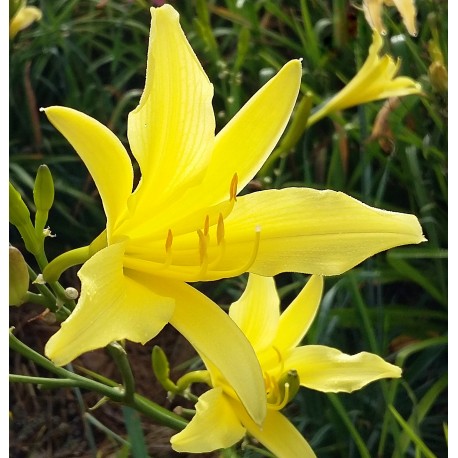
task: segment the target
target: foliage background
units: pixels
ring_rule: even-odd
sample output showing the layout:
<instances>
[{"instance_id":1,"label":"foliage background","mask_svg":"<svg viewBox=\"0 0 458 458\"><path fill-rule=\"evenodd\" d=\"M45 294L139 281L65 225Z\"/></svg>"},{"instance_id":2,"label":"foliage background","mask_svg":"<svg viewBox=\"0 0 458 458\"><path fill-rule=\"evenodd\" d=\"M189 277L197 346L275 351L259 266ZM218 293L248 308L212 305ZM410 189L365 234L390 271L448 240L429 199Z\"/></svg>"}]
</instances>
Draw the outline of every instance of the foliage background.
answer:
<instances>
[{"instance_id":1,"label":"foliage background","mask_svg":"<svg viewBox=\"0 0 458 458\"><path fill-rule=\"evenodd\" d=\"M370 350L403 367L403 379L375 383L350 395L327 395L303 389L286 412L309 441L319 457L394 456L446 456L447 448L444 427L447 423L447 234L448 220L447 145L448 93L431 74L430 65L438 58L430 50L433 41L447 68L448 36L448 3L440 0L417 0L419 36L409 37L395 9L386 7L384 18L388 33L384 44L389 54L402 59L401 73L420 81L425 95L406 97L389 113L379 138L371 131L385 102L375 102L325 118L305 132L288 152L269 164L249 186L247 192L270 187L302 186L340 190L374 206L418 215L428 241L421 245L390 250L371 259L346 274L326 279L326 290L320 313L305 342L334 346L348 353ZM37 167L46 162L55 179L56 201L48 221L57 238L47 241L48 258L90 242L106 224L95 188L82 162L63 138L38 110L41 106L64 105L83 111L110 127L127 147L126 116L137 104L144 82L150 4L145 0L47 0L27 2L41 8L44 18L19 34L10 44L9 73L10 179L33 211L32 189ZM315 107L350 80L365 59L372 34L356 4L342 0L256 1L231 0L211 1L170 1L181 14L181 25L215 88L214 106L219 130L253 93L289 59L303 57L302 94L311 93ZM94 401L86 393L80 402L77 394L50 394L31 387L10 386L10 456L107 456L126 456L127 449L116 436L130 440L125 421L116 406L105 406L93 412L93 418L102 420L109 431L97 426L78 410ZM33 347L40 349L55 329L36 317L42 310L27 305L10 313L10 321ZM166 406L165 393L158 388L149 365L150 345L141 350L131 345L131 354L143 392ZM202 290L225 307L240 296L246 277L199 285ZM152 343L162 345L174 364L186 363L193 355L185 342L168 329ZM167 449L167 431L157 438L158 426L143 422L146 443L152 456L176 456ZM282 274L276 278L285 306L306 282L302 274ZM39 370L12 355L9 360L12 372L33 374ZM79 362L109 372L102 351ZM77 286L75 270L67 271L63 284ZM12 227L9 241L23 249L18 235ZM259 456L247 449L237 451L242 456ZM407 422L401 425L395 419L396 412Z\"/></svg>"}]
</instances>

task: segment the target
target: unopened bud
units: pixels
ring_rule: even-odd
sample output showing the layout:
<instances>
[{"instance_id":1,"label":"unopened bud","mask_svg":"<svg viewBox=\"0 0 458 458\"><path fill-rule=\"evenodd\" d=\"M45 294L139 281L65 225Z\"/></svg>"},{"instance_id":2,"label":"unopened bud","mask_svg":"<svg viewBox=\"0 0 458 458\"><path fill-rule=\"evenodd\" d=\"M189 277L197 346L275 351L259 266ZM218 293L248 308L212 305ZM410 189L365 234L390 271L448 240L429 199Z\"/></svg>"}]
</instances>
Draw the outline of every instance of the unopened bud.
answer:
<instances>
[{"instance_id":1,"label":"unopened bud","mask_svg":"<svg viewBox=\"0 0 458 458\"><path fill-rule=\"evenodd\" d=\"M169 376L170 372L168 360L163 350L158 346L154 346L152 353L152 365L153 371L157 379L161 384L165 390L173 392L177 391L176 385L170 380Z\"/></svg>"},{"instance_id":2,"label":"unopened bud","mask_svg":"<svg viewBox=\"0 0 458 458\"><path fill-rule=\"evenodd\" d=\"M25 243L26 249L35 255L39 250L39 243L36 236L34 228L30 219L30 213L20 194L10 182L9 185L9 220L19 231Z\"/></svg>"},{"instance_id":3,"label":"unopened bud","mask_svg":"<svg viewBox=\"0 0 458 458\"><path fill-rule=\"evenodd\" d=\"M65 294L66 298L71 299L69 300L74 300L78 298L79 294L78 290L72 287L67 287L65 290Z\"/></svg>"},{"instance_id":4,"label":"unopened bud","mask_svg":"<svg viewBox=\"0 0 458 458\"><path fill-rule=\"evenodd\" d=\"M448 88L448 73L446 67L441 63L435 60L429 67L429 77L432 85L436 91L441 92L447 92Z\"/></svg>"},{"instance_id":5,"label":"unopened bud","mask_svg":"<svg viewBox=\"0 0 458 458\"><path fill-rule=\"evenodd\" d=\"M35 228L38 234L41 234L46 224L48 218L48 214L54 202L54 185L51 173L49 169L46 165L42 165L38 168L33 191L33 195L36 208L35 221Z\"/></svg>"},{"instance_id":6,"label":"unopened bud","mask_svg":"<svg viewBox=\"0 0 458 458\"><path fill-rule=\"evenodd\" d=\"M9 304L12 305L18 306L24 303L28 291L29 283L29 275L26 263L21 253L17 248L10 246L9 249Z\"/></svg>"},{"instance_id":7,"label":"unopened bud","mask_svg":"<svg viewBox=\"0 0 458 458\"><path fill-rule=\"evenodd\" d=\"M38 168L33 191L33 195L36 209L44 212L48 212L51 208L53 204L54 198L54 186L53 179L51 173L49 169L46 165L40 165L40 167Z\"/></svg>"},{"instance_id":8,"label":"unopened bud","mask_svg":"<svg viewBox=\"0 0 458 458\"><path fill-rule=\"evenodd\" d=\"M23 226L30 222L31 225L30 217L30 213L20 194L14 187L10 182L9 185L9 221L18 228Z\"/></svg>"}]
</instances>

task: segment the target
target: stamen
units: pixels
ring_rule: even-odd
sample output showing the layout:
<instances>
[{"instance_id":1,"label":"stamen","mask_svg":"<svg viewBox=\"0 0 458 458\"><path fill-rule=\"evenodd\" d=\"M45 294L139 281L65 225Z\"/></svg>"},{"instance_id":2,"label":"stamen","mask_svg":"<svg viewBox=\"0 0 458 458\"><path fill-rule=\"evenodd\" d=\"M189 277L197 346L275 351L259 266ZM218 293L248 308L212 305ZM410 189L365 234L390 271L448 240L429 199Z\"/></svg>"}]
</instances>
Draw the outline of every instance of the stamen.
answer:
<instances>
[{"instance_id":1,"label":"stamen","mask_svg":"<svg viewBox=\"0 0 458 458\"><path fill-rule=\"evenodd\" d=\"M169 252L172 245L173 239L173 235L171 229L169 229L168 232L165 245L166 250L167 254Z\"/></svg>"},{"instance_id":2,"label":"stamen","mask_svg":"<svg viewBox=\"0 0 458 458\"><path fill-rule=\"evenodd\" d=\"M206 215L206 216L204 224L204 235L207 236L209 232L209 215Z\"/></svg>"},{"instance_id":3,"label":"stamen","mask_svg":"<svg viewBox=\"0 0 458 458\"><path fill-rule=\"evenodd\" d=\"M164 266L166 268L170 266L172 261L172 251L171 249L173 241L173 235L171 229L169 229L168 232L165 245L166 252L166 256Z\"/></svg>"},{"instance_id":4,"label":"stamen","mask_svg":"<svg viewBox=\"0 0 458 458\"><path fill-rule=\"evenodd\" d=\"M217 244L220 245L224 238L225 231L224 230L224 221L223 216L220 212L217 224Z\"/></svg>"},{"instance_id":5,"label":"stamen","mask_svg":"<svg viewBox=\"0 0 458 458\"><path fill-rule=\"evenodd\" d=\"M199 246L200 264L202 265L206 256L207 256L207 245L206 238L200 229L197 232L199 239Z\"/></svg>"},{"instance_id":6,"label":"stamen","mask_svg":"<svg viewBox=\"0 0 458 458\"><path fill-rule=\"evenodd\" d=\"M280 410L286 406L290 399L289 398L290 385L289 383L285 383L284 386L284 396L282 400L279 404L276 405L276 409Z\"/></svg>"},{"instance_id":7,"label":"stamen","mask_svg":"<svg viewBox=\"0 0 458 458\"><path fill-rule=\"evenodd\" d=\"M249 269L254 263L256 259L259 249L261 230L261 228L258 224L255 229L255 237L254 246L250 257L247 263L243 268L243 272L247 272Z\"/></svg>"},{"instance_id":8,"label":"stamen","mask_svg":"<svg viewBox=\"0 0 458 458\"><path fill-rule=\"evenodd\" d=\"M235 173L231 181L230 188L230 201L236 201L238 178L237 173Z\"/></svg>"},{"instance_id":9,"label":"stamen","mask_svg":"<svg viewBox=\"0 0 458 458\"><path fill-rule=\"evenodd\" d=\"M208 268L208 255L207 251L208 245L208 240L201 230L198 230L197 232L199 239L199 251L201 268L198 274L198 278L205 274Z\"/></svg>"},{"instance_id":10,"label":"stamen","mask_svg":"<svg viewBox=\"0 0 458 458\"><path fill-rule=\"evenodd\" d=\"M280 369L277 371L282 374L284 371L284 361L280 351L275 347L277 346L272 346L272 348L275 352L277 356L278 360L278 364L280 365Z\"/></svg>"},{"instance_id":11,"label":"stamen","mask_svg":"<svg viewBox=\"0 0 458 458\"><path fill-rule=\"evenodd\" d=\"M244 272L248 272L250 267L252 266L256 259L258 253L260 241L261 230L261 226L256 226L255 231L255 237L253 249L251 255L246 264L239 268L234 269L230 270L219 270L218 273L221 277L231 277L239 275ZM225 244L222 244L222 249L225 249ZM212 265L216 264L213 261Z\"/></svg>"}]
</instances>

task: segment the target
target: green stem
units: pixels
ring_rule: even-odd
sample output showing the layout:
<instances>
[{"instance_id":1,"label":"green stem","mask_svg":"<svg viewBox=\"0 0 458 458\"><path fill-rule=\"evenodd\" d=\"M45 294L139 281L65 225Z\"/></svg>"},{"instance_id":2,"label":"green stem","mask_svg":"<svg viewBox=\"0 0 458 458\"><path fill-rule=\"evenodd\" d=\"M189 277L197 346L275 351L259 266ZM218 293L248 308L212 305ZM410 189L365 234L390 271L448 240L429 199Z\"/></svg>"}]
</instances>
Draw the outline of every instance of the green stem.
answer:
<instances>
[{"instance_id":1,"label":"green stem","mask_svg":"<svg viewBox=\"0 0 458 458\"><path fill-rule=\"evenodd\" d=\"M41 294L31 293L33 292L28 291L25 296L24 301L24 302L28 302L38 304L48 308L48 299Z\"/></svg>"},{"instance_id":2,"label":"green stem","mask_svg":"<svg viewBox=\"0 0 458 458\"><path fill-rule=\"evenodd\" d=\"M75 302L69 299L65 296L65 292L62 286L57 283L51 285L53 292L44 284L34 283L35 286L39 291L42 297L38 303L45 306L53 312L58 314L57 317L61 317L60 321L62 321L70 315L71 311L63 305L58 304L58 297L61 303L66 305L72 310L75 306ZM34 270L28 265L29 275L33 283L37 278L38 276ZM33 299L32 302L36 302Z\"/></svg>"},{"instance_id":3,"label":"green stem","mask_svg":"<svg viewBox=\"0 0 458 458\"><path fill-rule=\"evenodd\" d=\"M51 261L43 270L43 276L46 281L51 284L56 283L62 273L67 269L76 265L82 264L90 258L90 246L84 246L64 253L58 256Z\"/></svg>"},{"instance_id":4,"label":"green stem","mask_svg":"<svg viewBox=\"0 0 458 458\"><path fill-rule=\"evenodd\" d=\"M129 404L133 399L135 391L135 381L125 349L117 342L113 342L106 347L107 351L113 359L119 370L121 374L123 382L124 390L124 403Z\"/></svg>"},{"instance_id":5,"label":"green stem","mask_svg":"<svg viewBox=\"0 0 458 458\"><path fill-rule=\"evenodd\" d=\"M178 380L176 384L179 391L183 391L187 389L191 384L196 383L204 383L211 386L211 380L209 372L206 370L199 370L197 371L189 372L184 375Z\"/></svg>"},{"instance_id":6,"label":"green stem","mask_svg":"<svg viewBox=\"0 0 458 458\"><path fill-rule=\"evenodd\" d=\"M117 383L108 379L105 379L106 384L91 380L60 367L55 366L52 362L26 345L14 336L10 328L9 338L10 346L13 350L47 370L63 379L68 379L74 382L72 386L98 393L109 398L115 402L123 403L144 414L158 423L169 427L178 431L182 430L187 424L186 420L173 413L138 394L134 394L132 398L129 402L125 402L125 390L120 390ZM26 383L35 383L36 378L29 378L16 381ZM40 378L40 385L46 386L46 379ZM57 379L51 379L51 388ZM13 374L12 378L19 377L19 376Z\"/></svg>"},{"instance_id":7,"label":"green stem","mask_svg":"<svg viewBox=\"0 0 458 458\"><path fill-rule=\"evenodd\" d=\"M52 389L56 388L69 387L75 387L75 381L70 379L52 378L43 377L27 376L16 374L9 374L9 378L10 382L17 383L31 383L39 386L39 388Z\"/></svg>"},{"instance_id":8,"label":"green stem","mask_svg":"<svg viewBox=\"0 0 458 458\"><path fill-rule=\"evenodd\" d=\"M34 283L35 286L39 291L41 295L46 301L46 307L50 309L52 312L56 312L58 308L56 298L46 285L37 283ZM37 279L37 275L35 271L28 265L27 265L30 278L33 283Z\"/></svg>"}]
</instances>

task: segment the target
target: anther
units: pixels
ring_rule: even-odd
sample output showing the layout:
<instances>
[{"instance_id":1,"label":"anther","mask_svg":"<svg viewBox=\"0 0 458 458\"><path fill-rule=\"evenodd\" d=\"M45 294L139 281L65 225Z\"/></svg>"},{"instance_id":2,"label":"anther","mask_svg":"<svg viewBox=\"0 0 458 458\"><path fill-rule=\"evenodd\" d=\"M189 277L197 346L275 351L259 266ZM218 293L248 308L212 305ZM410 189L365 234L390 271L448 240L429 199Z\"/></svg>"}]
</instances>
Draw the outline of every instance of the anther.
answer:
<instances>
[{"instance_id":1,"label":"anther","mask_svg":"<svg viewBox=\"0 0 458 458\"><path fill-rule=\"evenodd\" d=\"M166 250L167 254L169 252L172 245L173 239L173 235L171 229L169 229L168 232L165 245Z\"/></svg>"},{"instance_id":2,"label":"anther","mask_svg":"<svg viewBox=\"0 0 458 458\"><path fill-rule=\"evenodd\" d=\"M237 173L235 173L231 181L230 188L230 201L236 201L238 178Z\"/></svg>"},{"instance_id":3,"label":"anther","mask_svg":"<svg viewBox=\"0 0 458 458\"><path fill-rule=\"evenodd\" d=\"M204 235L207 236L209 232L209 215L206 215L206 216L204 224Z\"/></svg>"},{"instance_id":4,"label":"anther","mask_svg":"<svg viewBox=\"0 0 458 458\"><path fill-rule=\"evenodd\" d=\"M172 261L172 251L171 249L173 241L173 235L171 229L169 229L168 232L165 245L166 252L165 267L171 266L170 265Z\"/></svg>"}]
</instances>

